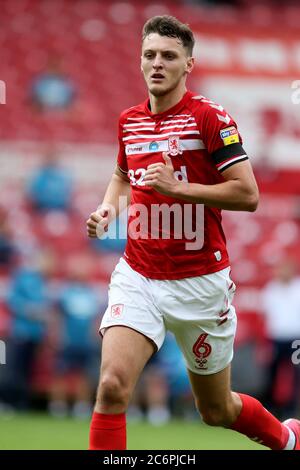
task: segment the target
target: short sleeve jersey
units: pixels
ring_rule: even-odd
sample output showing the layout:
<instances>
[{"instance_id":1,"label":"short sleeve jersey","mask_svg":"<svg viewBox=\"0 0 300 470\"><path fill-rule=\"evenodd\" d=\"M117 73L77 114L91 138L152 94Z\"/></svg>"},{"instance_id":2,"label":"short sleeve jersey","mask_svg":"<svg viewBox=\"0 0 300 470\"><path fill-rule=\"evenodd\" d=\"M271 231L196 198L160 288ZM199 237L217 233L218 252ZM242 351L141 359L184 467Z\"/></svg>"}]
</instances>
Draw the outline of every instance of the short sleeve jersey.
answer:
<instances>
[{"instance_id":1,"label":"short sleeve jersey","mask_svg":"<svg viewBox=\"0 0 300 470\"><path fill-rule=\"evenodd\" d=\"M144 178L147 167L152 163L163 162L162 152L168 152L174 168L174 176L180 181L213 185L223 181L222 172L231 166L248 159L242 145L242 139L238 131L236 123L223 107L204 97L187 91L179 103L161 114L151 114L149 99L141 104L128 109L121 114L119 122L119 143L118 168L129 177L131 186L131 201L128 220L128 240L124 255L126 260L133 269L147 277L155 279L179 279L207 274L221 270L229 265L225 236L221 224L221 209L191 203L163 195L151 187L145 185Z\"/></svg>"}]
</instances>

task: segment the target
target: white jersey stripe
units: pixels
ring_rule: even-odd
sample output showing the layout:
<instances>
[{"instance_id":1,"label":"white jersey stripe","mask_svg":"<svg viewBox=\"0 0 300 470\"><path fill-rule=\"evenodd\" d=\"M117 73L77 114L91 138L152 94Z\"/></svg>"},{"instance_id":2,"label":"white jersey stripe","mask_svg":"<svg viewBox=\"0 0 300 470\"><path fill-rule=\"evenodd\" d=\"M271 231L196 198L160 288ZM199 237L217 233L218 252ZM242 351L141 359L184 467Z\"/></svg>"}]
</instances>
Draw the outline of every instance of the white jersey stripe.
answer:
<instances>
[{"instance_id":1,"label":"white jersey stripe","mask_svg":"<svg viewBox=\"0 0 300 470\"><path fill-rule=\"evenodd\" d=\"M189 124L183 124L175 125L175 124L171 126L166 126L159 128L162 130L166 129L179 128L183 128L197 126L197 124L196 123L193 123Z\"/></svg>"},{"instance_id":2,"label":"white jersey stripe","mask_svg":"<svg viewBox=\"0 0 300 470\"><path fill-rule=\"evenodd\" d=\"M136 126L148 126L152 125L155 126L155 122L137 122L139 123L125 124L124 123L124 128L132 128Z\"/></svg>"},{"instance_id":3,"label":"white jersey stripe","mask_svg":"<svg viewBox=\"0 0 300 470\"><path fill-rule=\"evenodd\" d=\"M149 130L150 131L154 131L154 127L140 127L138 128L124 129L124 133L125 132L129 133L128 132L138 131L142 130L143 131Z\"/></svg>"},{"instance_id":4,"label":"white jersey stripe","mask_svg":"<svg viewBox=\"0 0 300 470\"><path fill-rule=\"evenodd\" d=\"M197 130L193 130L189 131L171 132L170 132L158 134L146 135L133 135L125 137L123 137L123 141L139 139L147 139L152 141L153 139L157 139L170 136L173 135L178 135L178 136L191 134L196 135L194 134L198 135L201 133Z\"/></svg>"},{"instance_id":5,"label":"white jersey stripe","mask_svg":"<svg viewBox=\"0 0 300 470\"><path fill-rule=\"evenodd\" d=\"M175 119L164 121L161 122L161 124L177 123L178 122L187 123L191 121L192 121L196 122L194 118L195 117L191 117L187 119L181 119L175 120Z\"/></svg>"},{"instance_id":6,"label":"white jersey stripe","mask_svg":"<svg viewBox=\"0 0 300 470\"><path fill-rule=\"evenodd\" d=\"M126 145L125 149L126 155L133 155L153 153L167 151L169 150L169 144L167 139L162 141L152 142L142 142L131 144ZM188 139L184 140L180 140L180 149L183 151L189 151L194 150L205 149L205 146L202 140L198 139Z\"/></svg>"},{"instance_id":7,"label":"white jersey stripe","mask_svg":"<svg viewBox=\"0 0 300 470\"><path fill-rule=\"evenodd\" d=\"M174 115L168 115L168 117L190 117L193 115L189 114L178 114Z\"/></svg>"}]
</instances>

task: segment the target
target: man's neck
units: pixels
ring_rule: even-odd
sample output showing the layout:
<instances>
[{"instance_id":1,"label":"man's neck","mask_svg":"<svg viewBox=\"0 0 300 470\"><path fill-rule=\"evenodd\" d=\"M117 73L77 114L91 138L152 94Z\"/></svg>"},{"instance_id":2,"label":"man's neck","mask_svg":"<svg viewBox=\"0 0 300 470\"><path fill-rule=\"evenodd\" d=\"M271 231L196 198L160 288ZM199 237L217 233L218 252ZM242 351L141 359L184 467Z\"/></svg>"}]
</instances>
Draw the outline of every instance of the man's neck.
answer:
<instances>
[{"instance_id":1,"label":"man's neck","mask_svg":"<svg viewBox=\"0 0 300 470\"><path fill-rule=\"evenodd\" d=\"M151 112L154 114L160 114L171 108L180 102L187 90L186 87L177 90L173 90L168 94L161 96L155 96L151 94L149 94L150 104L151 108Z\"/></svg>"}]
</instances>

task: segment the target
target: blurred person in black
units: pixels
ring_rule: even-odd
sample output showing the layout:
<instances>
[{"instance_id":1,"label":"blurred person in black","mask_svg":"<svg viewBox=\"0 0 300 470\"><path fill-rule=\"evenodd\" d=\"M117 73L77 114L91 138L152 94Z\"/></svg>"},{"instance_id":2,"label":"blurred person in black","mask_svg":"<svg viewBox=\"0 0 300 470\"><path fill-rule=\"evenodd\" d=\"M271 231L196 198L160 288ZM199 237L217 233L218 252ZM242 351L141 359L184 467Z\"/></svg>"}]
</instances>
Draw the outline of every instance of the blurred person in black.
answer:
<instances>
[{"instance_id":1,"label":"blurred person in black","mask_svg":"<svg viewBox=\"0 0 300 470\"><path fill-rule=\"evenodd\" d=\"M16 248L14 245L12 238L12 232L8 220L7 212L4 208L0 206L0 271L8 272L13 265L16 259Z\"/></svg>"}]
</instances>

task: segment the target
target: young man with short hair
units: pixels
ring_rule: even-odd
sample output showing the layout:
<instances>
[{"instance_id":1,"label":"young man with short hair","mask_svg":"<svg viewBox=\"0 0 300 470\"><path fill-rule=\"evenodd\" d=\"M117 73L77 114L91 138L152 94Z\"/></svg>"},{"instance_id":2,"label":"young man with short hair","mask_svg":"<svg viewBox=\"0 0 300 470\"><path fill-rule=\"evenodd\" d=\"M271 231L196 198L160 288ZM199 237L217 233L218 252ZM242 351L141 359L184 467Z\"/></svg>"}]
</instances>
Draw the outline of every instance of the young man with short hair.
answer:
<instances>
[{"instance_id":1,"label":"young man with short hair","mask_svg":"<svg viewBox=\"0 0 300 470\"><path fill-rule=\"evenodd\" d=\"M254 211L258 203L258 190L253 173L235 122L219 104L186 90L186 77L194 68L193 50L194 40L192 31L174 17L159 16L148 20L143 29L141 66L149 94L148 101L122 112L119 124L119 146L118 163L101 205L87 220L88 234L92 238L101 235L119 211L119 197L129 204L128 239L126 251L113 272L109 293L109 303L100 327L103 338L100 380L90 433L90 449L126 449L126 410L134 387L146 363L161 346L167 329L173 332L185 358L197 408L207 424L227 427L242 433L272 449L299 449L299 422L295 419L283 425L255 399L246 395L232 392L230 388L230 368L236 324L236 315L232 302L235 286L230 277L230 269L225 238L221 224L221 209L241 211Z\"/></svg>"}]
</instances>

